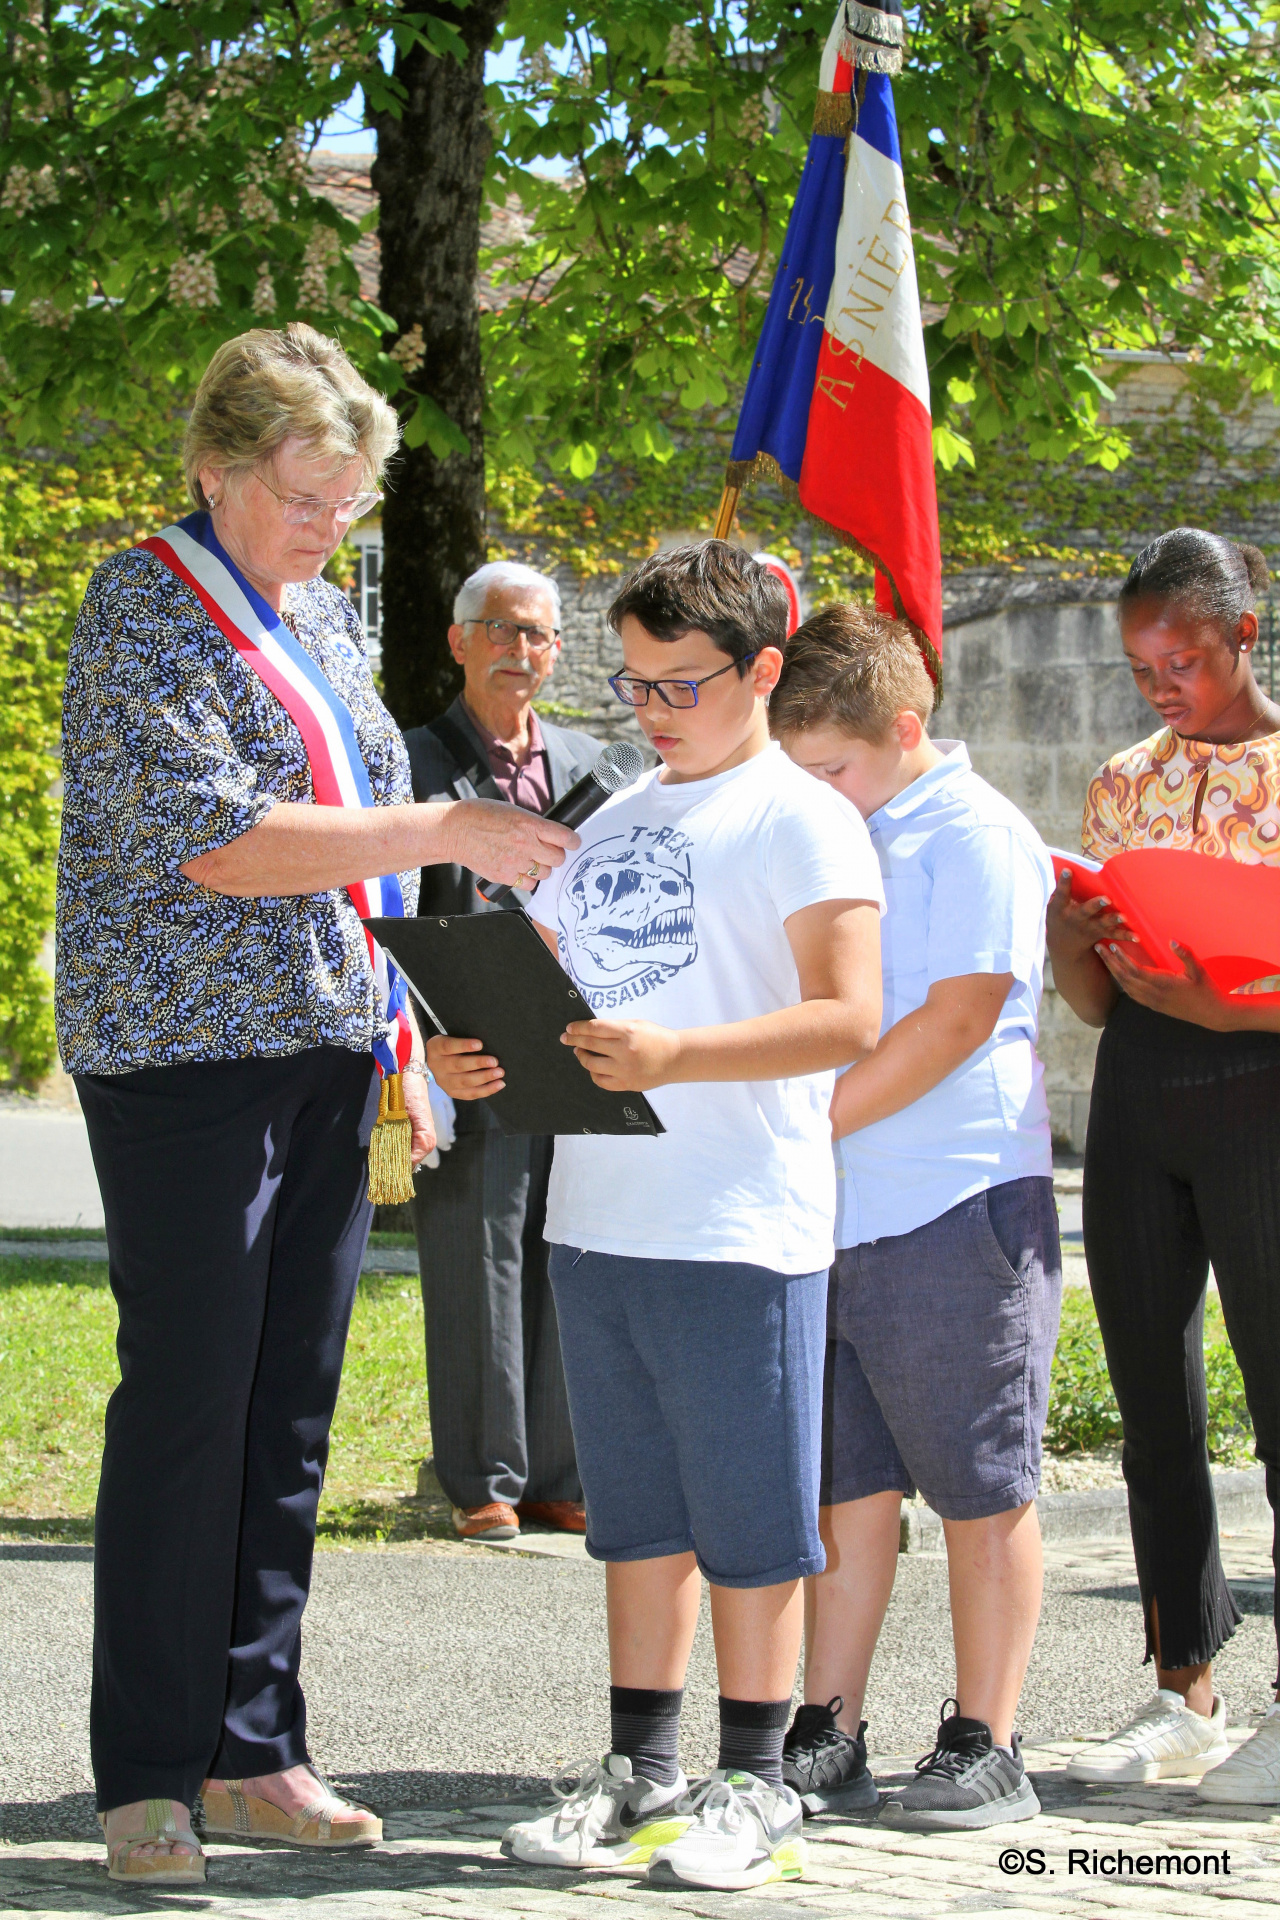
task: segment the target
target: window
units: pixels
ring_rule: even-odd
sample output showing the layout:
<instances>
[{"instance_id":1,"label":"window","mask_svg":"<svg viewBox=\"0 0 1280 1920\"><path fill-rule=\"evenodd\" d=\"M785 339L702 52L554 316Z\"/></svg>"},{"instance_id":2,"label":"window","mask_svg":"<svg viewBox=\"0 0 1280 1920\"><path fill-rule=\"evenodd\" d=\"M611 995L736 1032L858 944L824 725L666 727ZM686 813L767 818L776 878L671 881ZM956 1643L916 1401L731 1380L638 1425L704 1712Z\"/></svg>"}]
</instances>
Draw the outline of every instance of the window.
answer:
<instances>
[{"instance_id":1,"label":"window","mask_svg":"<svg viewBox=\"0 0 1280 1920\"><path fill-rule=\"evenodd\" d=\"M380 665L382 532L380 528L364 529L357 528L348 536L356 554L354 576L349 591L364 628L371 664L375 669Z\"/></svg>"}]
</instances>

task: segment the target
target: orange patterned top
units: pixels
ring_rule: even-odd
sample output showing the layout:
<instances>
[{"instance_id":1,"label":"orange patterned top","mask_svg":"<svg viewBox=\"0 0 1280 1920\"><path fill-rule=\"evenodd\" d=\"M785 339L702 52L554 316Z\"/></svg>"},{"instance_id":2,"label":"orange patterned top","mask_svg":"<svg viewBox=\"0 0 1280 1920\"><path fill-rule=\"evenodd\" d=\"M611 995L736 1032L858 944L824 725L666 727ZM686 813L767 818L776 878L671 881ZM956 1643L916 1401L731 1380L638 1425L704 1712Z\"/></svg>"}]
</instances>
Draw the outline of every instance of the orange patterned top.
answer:
<instances>
[{"instance_id":1,"label":"orange patterned top","mask_svg":"<svg viewBox=\"0 0 1280 1920\"><path fill-rule=\"evenodd\" d=\"M1123 850L1147 847L1192 850L1249 863L1280 863L1280 732L1242 743L1221 745L1185 738L1166 728L1116 755L1095 774L1087 791L1082 828L1082 851L1101 862Z\"/></svg>"}]
</instances>

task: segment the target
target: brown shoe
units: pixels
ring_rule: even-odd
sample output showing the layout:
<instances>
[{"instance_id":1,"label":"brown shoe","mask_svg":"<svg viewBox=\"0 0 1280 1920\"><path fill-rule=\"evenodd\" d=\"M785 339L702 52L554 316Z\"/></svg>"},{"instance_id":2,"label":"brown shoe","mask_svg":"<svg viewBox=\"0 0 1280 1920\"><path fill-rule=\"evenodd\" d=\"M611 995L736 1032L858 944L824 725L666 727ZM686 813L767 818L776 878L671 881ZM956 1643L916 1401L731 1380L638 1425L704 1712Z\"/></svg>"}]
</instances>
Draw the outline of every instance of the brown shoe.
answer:
<instances>
[{"instance_id":1,"label":"brown shoe","mask_svg":"<svg viewBox=\"0 0 1280 1920\"><path fill-rule=\"evenodd\" d=\"M518 1503L516 1510L521 1519L543 1525L556 1530L577 1534L586 1534L585 1505L581 1502L561 1500L544 1502L524 1501Z\"/></svg>"},{"instance_id":2,"label":"brown shoe","mask_svg":"<svg viewBox=\"0 0 1280 1920\"><path fill-rule=\"evenodd\" d=\"M460 1538L470 1540L506 1540L518 1536L520 1530L516 1511L506 1502L497 1501L472 1509L452 1508L453 1527Z\"/></svg>"},{"instance_id":3,"label":"brown shoe","mask_svg":"<svg viewBox=\"0 0 1280 1920\"><path fill-rule=\"evenodd\" d=\"M339 1797L317 1773L317 1793L313 1802L293 1816L266 1799L244 1793L241 1779L206 1780L201 1791L204 1830L207 1835L271 1838L302 1847L338 1849L370 1845L382 1840L382 1821L372 1810Z\"/></svg>"}]
</instances>

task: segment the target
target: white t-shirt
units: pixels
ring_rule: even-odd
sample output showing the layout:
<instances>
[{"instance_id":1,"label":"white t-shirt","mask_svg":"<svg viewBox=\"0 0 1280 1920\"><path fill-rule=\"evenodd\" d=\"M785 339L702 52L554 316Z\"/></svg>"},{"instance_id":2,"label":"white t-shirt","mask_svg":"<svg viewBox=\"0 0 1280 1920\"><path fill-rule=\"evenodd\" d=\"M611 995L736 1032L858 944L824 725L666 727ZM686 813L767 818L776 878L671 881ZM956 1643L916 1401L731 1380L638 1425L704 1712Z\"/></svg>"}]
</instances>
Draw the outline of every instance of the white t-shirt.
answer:
<instances>
[{"instance_id":1,"label":"white t-shirt","mask_svg":"<svg viewBox=\"0 0 1280 1920\"><path fill-rule=\"evenodd\" d=\"M664 784L655 772L605 804L581 829L583 845L537 890L530 913L557 936L561 960L596 1014L646 1020L679 1029L747 1020L800 1002L799 979L783 924L794 912L829 899L884 901L879 865L861 816L832 789L800 770L774 745L737 768L703 781ZM787 1274L815 1273L832 1261L836 1193L828 1114L834 1071L779 1081L689 1083L661 1087L648 1096L667 1131L657 1138L562 1136L556 1140L545 1230L548 1241L634 1257L746 1262Z\"/></svg>"}]
</instances>

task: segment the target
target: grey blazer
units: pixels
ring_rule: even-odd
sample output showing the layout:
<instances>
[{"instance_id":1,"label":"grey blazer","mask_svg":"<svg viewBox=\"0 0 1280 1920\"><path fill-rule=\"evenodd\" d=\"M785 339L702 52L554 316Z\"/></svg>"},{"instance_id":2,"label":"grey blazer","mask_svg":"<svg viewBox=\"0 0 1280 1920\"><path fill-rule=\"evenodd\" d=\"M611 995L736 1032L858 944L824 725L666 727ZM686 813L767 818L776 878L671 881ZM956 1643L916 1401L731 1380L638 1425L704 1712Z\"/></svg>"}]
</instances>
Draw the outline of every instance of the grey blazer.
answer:
<instances>
[{"instance_id":1,"label":"grey blazer","mask_svg":"<svg viewBox=\"0 0 1280 1920\"><path fill-rule=\"evenodd\" d=\"M409 756L415 801L424 802L479 798L504 799L490 773L485 749L459 696L443 715L474 750L469 764L464 766L428 725L409 730L404 737ZM495 907L478 893L475 874L461 866L438 864L422 868L418 915L513 911L528 905L530 893L514 892L502 906ZM587 734L555 726L540 717L539 721L546 749L553 801L558 800L595 761L602 744ZM464 1132L484 1130L495 1125L483 1101L459 1105L458 1126Z\"/></svg>"}]
</instances>

